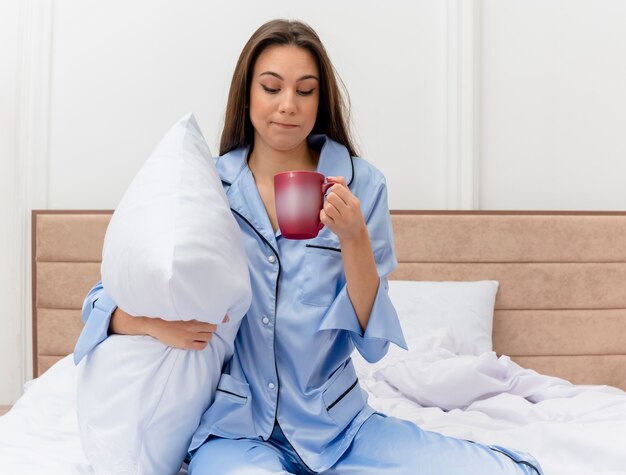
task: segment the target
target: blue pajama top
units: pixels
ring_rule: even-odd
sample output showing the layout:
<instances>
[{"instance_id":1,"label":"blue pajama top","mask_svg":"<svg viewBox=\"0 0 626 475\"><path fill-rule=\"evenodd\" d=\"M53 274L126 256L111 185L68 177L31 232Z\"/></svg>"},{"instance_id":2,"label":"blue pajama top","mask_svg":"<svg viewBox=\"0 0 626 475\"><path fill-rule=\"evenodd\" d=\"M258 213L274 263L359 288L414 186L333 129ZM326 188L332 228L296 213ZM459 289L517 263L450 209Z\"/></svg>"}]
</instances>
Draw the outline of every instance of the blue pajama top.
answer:
<instances>
[{"instance_id":1,"label":"blue pajama top","mask_svg":"<svg viewBox=\"0 0 626 475\"><path fill-rule=\"evenodd\" d=\"M367 403L367 393L360 388L350 356L355 347L367 361L376 362L386 354L390 342L407 348L396 312L388 296L387 276L396 266L385 179L381 172L361 158L351 157L344 146L323 135L311 135L308 144L321 151L317 171L327 176L343 176L353 194L359 199L368 230L380 279L377 293L366 330L362 331L347 291L339 239L325 226L316 238L308 240L289 240L274 232L247 162L248 147L238 148L216 159L216 165L234 216L241 228L248 258L253 298L236 338L234 354L221 376L213 403L205 413L189 447L191 453L211 435L229 438L269 438L276 420L289 442L311 471L324 471L331 467L347 449L360 427L374 411ZM76 362L107 337L109 321L116 306L99 282L88 295L82 310L85 325L76 345L74 356Z\"/></svg>"}]
</instances>

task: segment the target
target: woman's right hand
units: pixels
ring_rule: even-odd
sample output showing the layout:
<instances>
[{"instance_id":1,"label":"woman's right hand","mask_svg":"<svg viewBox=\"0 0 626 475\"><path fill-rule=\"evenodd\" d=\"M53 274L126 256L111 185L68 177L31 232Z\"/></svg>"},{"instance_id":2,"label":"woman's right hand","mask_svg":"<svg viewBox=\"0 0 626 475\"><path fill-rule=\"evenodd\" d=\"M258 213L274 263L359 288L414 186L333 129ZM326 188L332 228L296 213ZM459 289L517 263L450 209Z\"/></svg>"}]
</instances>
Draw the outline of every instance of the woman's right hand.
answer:
<instances>
[{"instance_id":1,"label":"woman's right hand","mask_svg":"<svg viewBox=\"0 0 626 475\"><path fill-rule=\"evenodd\" d=\"M113 313L109 328L110 333L133 335L148 335L157 339L165 345L188 350L204 350L217 330L217 325L194 320L186 321L167 321L159 318L143 317L133 317L118 307ZM223 322L227 322L230 318L226 315Z\"/></svg>"}]
</instances>

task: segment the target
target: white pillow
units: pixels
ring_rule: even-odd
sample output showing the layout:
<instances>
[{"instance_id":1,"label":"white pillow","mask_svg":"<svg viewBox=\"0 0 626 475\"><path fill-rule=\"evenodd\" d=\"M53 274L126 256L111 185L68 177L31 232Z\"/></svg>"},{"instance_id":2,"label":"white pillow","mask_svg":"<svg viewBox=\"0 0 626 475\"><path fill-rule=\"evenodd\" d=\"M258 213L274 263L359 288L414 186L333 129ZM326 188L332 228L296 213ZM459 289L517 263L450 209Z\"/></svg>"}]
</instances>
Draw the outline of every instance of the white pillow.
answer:
<instances>
[{"instance_id":1,"label":"white pillow","mask_svg":"<svg viewBox=\"0 0 626 475\"><path fill-rule=\"evenodd\" d=\"M116 210L107 231L103 252L102 275L104 289L120 308L131 314L175 320L195 319L219 324L216 335L203 351L185 350L170 347L149 336L111 335L87 355L79 365L77 396L77 414L84 452L97 475L127 473L174 474L180 468L192 437L205 411L212 402L223 364L233 353L235 336L252 299L246 255L240 229L232 215L207 145L193 116L187 115L173 126L138 173ZM226 313L230 318L229 323L221 323Z\"/></svg>"},{"instance_id":2,"label":"white pillow","mask_svg":"<svg viewBox=\"0 0 626 475\"><path fill-rule=\"evenodd\" d=\"M224 361L232 356L234 340L241 321L223 324L204 350L184 350L167 346L150 336L134 335L111 335L82 359L78 366L77 389L77 416L83 450L96 475L131 474L174 474L178 472L186 455L193 435L204 413L213 401Z\"/></svg>"},{"instance_id":3,"label":"white pillow","mask_svg":"<svg viewBox=\"0 0 626 475\"><path fill-rule=\"evenodd\" d=\"M247 262L240 229L233 216L208 147L193 115L188 114L177 122L165 136L134 178L116 209L108 226L104 242L101 270L103 287L121 309L135 316L159 317L168 320L198 320L211 323L220 323L227 313L232 320L239 321L250 306L251 294Z\"/></svg>"},{"instance_id":4,"label":"white pillow","mask_svg":"<svg viewBox=\"0 0 626 475\"><path fill-rule=\"evenodd\" d=\"M496 281L450 282L399 281L391 280L389 284L389 296L397 311L407 342L425 338L444 331L452 336L455 354L478 355L492 350L492 326L495 301L499 283Z\"/></svg>"}]
</instances>

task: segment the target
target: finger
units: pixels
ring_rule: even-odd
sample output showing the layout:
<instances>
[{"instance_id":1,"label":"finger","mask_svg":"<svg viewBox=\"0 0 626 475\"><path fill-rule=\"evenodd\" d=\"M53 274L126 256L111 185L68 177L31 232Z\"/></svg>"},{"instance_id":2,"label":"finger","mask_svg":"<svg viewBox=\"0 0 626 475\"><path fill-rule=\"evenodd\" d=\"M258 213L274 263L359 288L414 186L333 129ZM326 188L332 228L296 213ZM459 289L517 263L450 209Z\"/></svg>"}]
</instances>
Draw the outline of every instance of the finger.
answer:
<instances>
[{"instance_id":1,"label":"finger","mask_svg":"<svg viewBox=\"0 0 626 475\"><path fill-rule=\"evenodd\" d=\"M333 222L337 220L341 215L335 206L331 203L327 201L326 201L324 205L323 210L327 216L333 220Z\"/></svg>"},{"instance_id":2,"label":"finger","mask_svg":"<svg viewBox=\"0 0 626 475\"><path fill-rule=\"evenodd\" d=\"M195 341L191 342L188 348L188 349L195 350L203 350L207 347L208 343L209 342L198 341Z\"/></svg>"},{"instance_id":3,"label":"finger","mask_svg":"<svg viewBox=\"0 0 626 475\"><path fill-rule=\"evenodd\" d=\"M334 224L334 220L327 215L323 209L320 212L320 221L326 226L332 225Z\"/></svg>"},{"instance_id":4,"label":"finger","mask_svg":"<svg viewBox=\"0 0 626 475\"><path fill-rule=\"evenodd\" d=\"M217 326L218 325L209 323L201 322L196 322L195 324L191 326L192 331L200 333L208 332L213 333L217 330Z\"/></svg>"},{"instance_id":5,"label":"finger","mask_svg":"<svg viewBox=\"0 0 626 475\"><path fill-rule=\"evenodd\" d=\"M329 182L338 183L343 185L347 187L347 184L345 178L342 176L334 176L330 177L326 177Z\"/></svg>"},{"instance_id":6,"label":"finger","mask_svg":"<svg viewBox=\"0 0 626 475\"><path fill-rule=\"evenodd\" d=\"M347 204L353 202L356 198L345 184L334 184L330 189L329 195L332 193L336 194L340 198Z\"/></svg>"},{"instance_id":7,"label":"finger","mask_svg":"<svg viewBox=\"0 0 626 475\"><path fill-rule=\"evenodd\" d=\"M326 196L326 201L330 203L342 214L347 210L348 206L347 202L343 198L337 194L335 190L331 189L331 192Z\"/></svg>"},{"instance_id":8,"label":"finger","mask_svg":"<svg viewBox=\"0 0 626 475\"><path fill-rule=\"evenodd\" d=\"M189 344L193 342L210 342L214 334L209 332L205 332L203 333L197 333L189 335L187 335L186 339L186 343Z\"/></svg>"},{"instance_id":9,"label":"finger","mask_svg":"<svg viewBox=\"0 0 626 475\"><path fill-rule=\"evenodd\" d=\"M206 343L210 342L213 334L205 333L206 334L201 334L185 335L181 343L183 347L188 349L192 349L193 345L197 343Z\"/></svg>"}]
</instances>

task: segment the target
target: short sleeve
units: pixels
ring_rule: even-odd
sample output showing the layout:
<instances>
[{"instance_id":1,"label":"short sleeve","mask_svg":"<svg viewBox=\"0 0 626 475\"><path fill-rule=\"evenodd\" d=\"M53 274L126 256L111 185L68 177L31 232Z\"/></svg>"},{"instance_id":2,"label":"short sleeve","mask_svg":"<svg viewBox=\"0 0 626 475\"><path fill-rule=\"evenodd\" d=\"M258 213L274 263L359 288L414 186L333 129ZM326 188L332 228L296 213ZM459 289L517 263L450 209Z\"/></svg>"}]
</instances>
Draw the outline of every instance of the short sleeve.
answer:
<instances>
[{"instance_id":1,"label":"short sleeve","mask_svg":"<svg viewBox=\"0 0 626 475\"><path fill-rule=\"evenodd\" d=\"M82 309L82 319L85 324L78 339L74 349L74 361L77 365L82 359L86 355L94 348L108 337L108 329L111 317L117 306L110 297L106 293L102 285L102 282L98 282L90 291L85 299Z\"/></svg>"},{"instance_id":2,"label":"short sleeve","mask_svg":"<svg viewBox=\"0 0 626 475\"><path fill-rule=\"evenodd\" d=\"M390 215L387 202L387 190L384 177L375 189L371 202L366 207L365 217L379 277L379 285L366 330L362 332L357 316L348 294L346 284L340 291L322 320L319 330L343 329L350 332L350 336L356 347L363 357L370 362L376 362L386 354L390 341L403 349L407 348L397 313L389 297L387 276L397 265L394 250L394 246Z\"/></svg>"}]
</instances>

